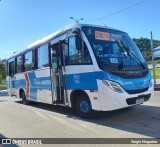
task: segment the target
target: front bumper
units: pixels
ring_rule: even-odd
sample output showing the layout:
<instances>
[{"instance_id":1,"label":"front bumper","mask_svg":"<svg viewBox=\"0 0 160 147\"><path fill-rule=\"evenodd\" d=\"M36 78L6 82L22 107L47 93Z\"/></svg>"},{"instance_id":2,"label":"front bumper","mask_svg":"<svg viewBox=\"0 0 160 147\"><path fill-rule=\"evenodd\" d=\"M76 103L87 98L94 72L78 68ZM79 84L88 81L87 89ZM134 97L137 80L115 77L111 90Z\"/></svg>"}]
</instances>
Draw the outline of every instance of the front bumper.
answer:
<instances>
[{"instance_id":1,"label":"front bumper","mask_svg":"<svg viewBox=\"0 0 160 147\"><path fill-rule=\"evenodd\" d=\"M137 104L136 100L143 97L144 98L144 102L149 100L153 95L154 91L153 86L149 88L148 89L147 91L135 94L128 94L127 92L123 93L119 93L114 91L106 86L102 81L103 80L97 80L98 86L99 87L101 87L98 89L99 95L99 97L101 109L103 111L109 111L123 108L135 105L137 105Z\"/></svg>"}]
</instances>

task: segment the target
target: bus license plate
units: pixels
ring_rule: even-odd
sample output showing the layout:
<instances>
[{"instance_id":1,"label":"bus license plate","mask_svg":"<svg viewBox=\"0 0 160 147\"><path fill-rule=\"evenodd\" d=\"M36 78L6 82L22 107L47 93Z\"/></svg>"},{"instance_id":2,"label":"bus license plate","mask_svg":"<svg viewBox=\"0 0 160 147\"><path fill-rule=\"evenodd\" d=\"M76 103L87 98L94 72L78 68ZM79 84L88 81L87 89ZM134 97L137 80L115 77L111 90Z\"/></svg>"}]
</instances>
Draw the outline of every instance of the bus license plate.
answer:
<instances>
[{"instance_id":1,"label":"bus license plate","mask_svg":"<svg viewBox=\"0 0 160 147\"><path fill-rule=\"evenodd\" d=\"M141 98L136 99L136 104L140 104L144 102L144 98L143 97Z\"/></svg>"}]
</instances>

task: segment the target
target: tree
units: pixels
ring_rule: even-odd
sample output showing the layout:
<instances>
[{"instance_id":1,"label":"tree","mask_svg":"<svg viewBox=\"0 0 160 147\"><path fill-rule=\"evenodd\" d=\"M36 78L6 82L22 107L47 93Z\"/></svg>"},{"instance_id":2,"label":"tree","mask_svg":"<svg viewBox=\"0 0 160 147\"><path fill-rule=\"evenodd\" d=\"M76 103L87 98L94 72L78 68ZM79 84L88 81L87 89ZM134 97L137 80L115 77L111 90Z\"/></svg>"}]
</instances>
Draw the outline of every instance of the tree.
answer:
<instances>
[{"instance_id":1,"label":"tree","mask_svg":"<svg viewBox=\"0 0 160 147\"><path fill-rule=\"evenodd\" d=\"M6 77L5 62L2 62L2 60L0 60L0 74L2 77L2 79L5 79Z\"/></svg>"},{"instance_id":2,"label":"tree","mask_svg":"<svg viewBox=\"0 0 160 147\"><path fill-rule=\"evenodd\" d=\"M134 42L136 43L140 50L142 54L146 61L151 61L152 59L151 50L150 39L146 38L141 38L139 39L133 38ZM158 40L153 40L154 48L156 47L156 44L160 44L160 41Z\"/></svg>"},{"instance_id":3,"label":"tree","mask_svg":"<svg viewBox=\"0 0 160 147\"><path fill-rule=\"evenodd\" d=\"M0 75L0 84L2 84L2 75Z\"/></svg>"}]
</instances>

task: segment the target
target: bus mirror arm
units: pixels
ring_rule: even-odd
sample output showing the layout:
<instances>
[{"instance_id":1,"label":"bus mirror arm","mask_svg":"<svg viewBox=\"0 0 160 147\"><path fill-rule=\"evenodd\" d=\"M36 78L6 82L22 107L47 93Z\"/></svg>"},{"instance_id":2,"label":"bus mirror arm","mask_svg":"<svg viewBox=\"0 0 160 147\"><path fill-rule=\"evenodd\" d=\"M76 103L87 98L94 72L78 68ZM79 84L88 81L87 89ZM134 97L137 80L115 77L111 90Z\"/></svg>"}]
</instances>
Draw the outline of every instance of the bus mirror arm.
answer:
<instances>
[{"instance_id":1,"label":"bus mirror arm","mask_svg":"<svg viewBox=\"0 0 160 147\"><path fill-rule=\"evenodd\" d=\"M66 34L66 39L77 36L81 35L80 34L80 29L76 28L72 29L72 31L70 33Z\"/></svg>"},{"instance_id":2,"label":"bus mirror arm","mask_svg":"<svg viewBox=\"0 0 160 147\"><path fill-rule=\"evenodd\" d=\"M80 30L77 28L73 29L72 28L72 33L76 35L79 35L80 34Z\"/></svg>"},{"instance_id":3,"label":"bus mirror arm","mask_svg":"<svg viewBox=\"0 0 160 147\"><path fill-rule=\"evenodd\" d=\"M67 40L62 40L60 41L62 45L63 44L68 45Z\"/></svg>"},{"instance_id":4,"label":"bus mirror arm","mask_svg":"<svg viewBox=\"0 0 160 147\"><path fill-rule=\"evenodd\" d=\"M82 50L82 39L80 35L78 35L77 34L76 39L75 41L77 50L80 51Z\"/></svg>"}]
</instances>

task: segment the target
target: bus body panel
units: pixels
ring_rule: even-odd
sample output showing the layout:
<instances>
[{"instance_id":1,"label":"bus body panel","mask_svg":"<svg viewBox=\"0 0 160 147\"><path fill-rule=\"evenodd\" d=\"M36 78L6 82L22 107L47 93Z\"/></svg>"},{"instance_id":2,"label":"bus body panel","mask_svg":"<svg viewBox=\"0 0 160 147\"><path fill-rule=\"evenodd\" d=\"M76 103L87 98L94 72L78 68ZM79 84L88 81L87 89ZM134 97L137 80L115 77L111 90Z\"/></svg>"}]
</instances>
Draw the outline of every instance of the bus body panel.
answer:
<instances>
[{"instance_id":1,"label":"bus body panel","mask_svg":"<svg viewBox=\"0 0 160 147\"><path fill-rule=\"evenodd\" d=\"M105 85L104 84L102 81L103 80L97 80L98 85L99 89L98 89L100 97L100 100L102 111L109 111L123 108L128 107L139 104L140 103L135 104L137 103L130 105L128 105L126 101L128 99L135 98L135 99L142 95L144 96L146 95L150 95L151 93L151 95L150 99L153 95L154 90L153 85L148 89L149 90L142 93L134 94L132 94L132 95L125 92L126 93L118 93L112 90Z\"/></svg>"},{"instance_id":2,"label":"bus body panel","mask_svg":"<svg viewBox=\"0 0 160 147\"><path fill-rule=\"evenodd\" d=\"M6 78L7 85L7 89L8 93L10 96L15 95L16 95L15 82L14 76L13 78L9 77Z\"/></svg>"},{"instance_id":3,"label":"bus body panel","mask_svg":"<svg viewBox=\"0 0 160 147\"><path fill-rule=\"evenodd\" d=\"M72 89L73 90L79 89L84 90L85 90L88 95L90 99L92 105L92 109L95 110L108 111L122 108L132 106L127 104L126 99L131 98L137 98L142 95L151 95L152 98L153 94L153 85L150 87L150 74L149 72L146 77L142 78L130 79L122 79L112 75L106 72L101 71L93 72L89 72L80 73L80 71L76 73L74 75L72 69L71 72L72 74L67 75L69 83L67 83L67 89L69 89L71 94ZM128 94L127 92L123 93L119 93L112 90L105 85L102 81L103 80L111 80L118 83L119 84L125 89L123 90L139 90L138 85L141 84L142 84L142 89L148 87L149 87L145 92L140 92L136 94ZM92 81L94 81L94 79L96 79L96 83ZM90 88L90 90L86 90L84 89ZM95 101L94 97L98 97L97 98ZM83 82L86 81L86 83ZM93 91L93 92L90 91L94 90ZM132 104L135 105L137 104ZM81 82L82 80L82 84Z\"/></svg>"},{"instance_id":4,"label":"bus body panel","mask_svg":"<svg viewBox=\"0 0 160 147\"><path fill-rule=\"evenodd\" d=\"M16 89L16 96L19 97L20 88L21 89L23 89L26 95L26 99L28 100L42 102L52 104L51 84L50 75L50 68L47 68L47 69L32 71L31 71L24 73L17 74L15 75L15 79L13 80L14 84L14 88Z\"/></svg>"},{"instance_id":5,"label":"bus body panel","mask_svg":"<svg viewBox=\"0 0 160 147\"><path fill-rule=\"evenodd\" d=\"M96 76L94 70L94 66L92 65L77 65L79 66L75 65L70 65L72 66L66 66L66 86L67 90L73 90L77 89L88 90L97 90L98 88L97 89Z\"/></svg>"},{"instance_id":6,"label":"bus body panel","mask_svg":"<svg viewBox=\"0 0 160 147\"><path fill-rule=\"evenodd\" d=\"M76 90L80 90L85 92L88 96L90 100L92 107L93 110L101 110L100 102L99 97L97 84L96 77L96 73L93 65L69 65L71 66L66 66L66 87L68 95L69 98L70 96L72 91ZM71 103L69 101L70 105L71 107ZM76 100L76 97L75 98Z\"/></svg>"},{"instance_id":7,"label":"bus body panel","mask_svg":"<svg viewBox=\"0 0 160 147\"><path fill-rule=\"evenodd\" d=\"M9 95L11 96L12 95L11 86L12 88L11 83L11 77L7 76L6 78L7 86L7 90Z\"/></svg>"}]
</instances>

